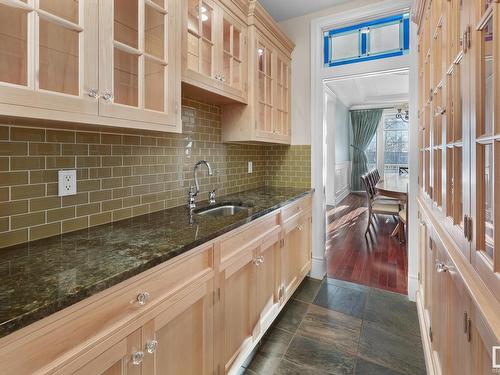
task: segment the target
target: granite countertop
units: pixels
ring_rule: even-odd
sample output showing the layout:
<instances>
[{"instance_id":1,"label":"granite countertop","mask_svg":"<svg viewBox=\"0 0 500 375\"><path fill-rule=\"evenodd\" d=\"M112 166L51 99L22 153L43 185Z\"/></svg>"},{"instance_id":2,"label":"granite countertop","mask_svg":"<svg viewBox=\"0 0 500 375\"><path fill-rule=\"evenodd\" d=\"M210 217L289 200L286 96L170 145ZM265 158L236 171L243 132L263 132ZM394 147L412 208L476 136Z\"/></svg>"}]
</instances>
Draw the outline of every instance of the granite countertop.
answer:
<instances>
[{"instance_id":1,"label":"granite countertop","mask_svg":"<svg viewBox=\"0 0 500 375\"><path fill-rule=\"evenodd\" d=\"M0 250L0 338L32 323L170 259L306 195L312 190L289 188L277 188L265 187L217 198L219 202L240 202L253 206L252 210L227 217L214 217L195 215L191 221L187 207L181 206L104 225L11 247ZM207 206L207 202L200 202L197 207Z\"/></svg>"}]
</instances>

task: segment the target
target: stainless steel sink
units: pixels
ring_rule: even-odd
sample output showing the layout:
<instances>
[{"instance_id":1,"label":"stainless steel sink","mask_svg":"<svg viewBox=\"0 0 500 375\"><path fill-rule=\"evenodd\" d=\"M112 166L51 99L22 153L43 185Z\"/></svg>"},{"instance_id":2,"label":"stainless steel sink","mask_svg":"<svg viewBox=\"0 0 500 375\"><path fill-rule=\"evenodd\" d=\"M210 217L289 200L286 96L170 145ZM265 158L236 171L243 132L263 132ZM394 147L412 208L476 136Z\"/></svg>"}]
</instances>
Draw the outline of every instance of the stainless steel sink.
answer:
<instances>
[{"instance_id":1,"label":"stainless steel sink","mask_svg":"<svg viewBox=\"0 0 500 375\"><path fill-rule=\"evenodd\" d=\"M200 215L211 216L215 217L224 216L231 216L239 213L251 211L251 207L242 205L226 204L220 204L216 206L210 206L201 208L194 210L193 214Z\"/></svg>"}]
</instances>

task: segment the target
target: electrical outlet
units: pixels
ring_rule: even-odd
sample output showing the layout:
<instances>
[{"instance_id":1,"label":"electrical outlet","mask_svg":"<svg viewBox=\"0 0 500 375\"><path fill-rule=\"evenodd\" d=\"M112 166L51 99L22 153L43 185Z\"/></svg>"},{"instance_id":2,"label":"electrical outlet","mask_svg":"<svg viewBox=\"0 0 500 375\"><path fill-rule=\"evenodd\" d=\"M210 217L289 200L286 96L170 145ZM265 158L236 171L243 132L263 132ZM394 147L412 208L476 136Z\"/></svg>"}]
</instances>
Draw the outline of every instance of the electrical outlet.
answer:
<instances>
[{"instance_id":1,"label":"electrical outlet","mask_svg":"<svg viewBox=\"0 0 500 375\"><path fill-rule=\"evenodd\" d=\"M76 186L77 182L76 175L76 170L59 170L58 173L58 195L61 196L76 195Z\"/></svg>"},{"instance_id":2,"label":"electrical outlet","mask_svg":"<svg viewBox=\"0 0 500 375\"><path fill-rule=\"evenodd\" d=\"M254 173L253 172L253 163L252 161L248 161L248 174Z\"/></svg>"}]
</instances>

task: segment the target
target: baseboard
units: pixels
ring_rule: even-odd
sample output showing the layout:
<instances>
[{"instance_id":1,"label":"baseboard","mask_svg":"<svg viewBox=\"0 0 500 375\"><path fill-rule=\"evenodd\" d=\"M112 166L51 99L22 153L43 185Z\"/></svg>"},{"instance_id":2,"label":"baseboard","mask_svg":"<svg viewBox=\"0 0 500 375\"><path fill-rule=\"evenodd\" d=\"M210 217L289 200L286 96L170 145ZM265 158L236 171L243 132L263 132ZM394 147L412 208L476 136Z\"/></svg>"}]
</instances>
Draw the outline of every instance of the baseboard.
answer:
<instances>
[{"instance_id":1,"label":"baseboard","mask_svg":"<svg viewBox=\"0 0 500 375\"><path fill-rule=\"evenodd\" d=\"M335 205L339 204L341 201L349 195L350 191L349 187L346 187L346 188L337 193L337 194L335 197Z\"/></svg>"},{"instance_id":2,"label":"baseboard","mask_svg":"<svg viewBox=\"0 0 500 375\"><path fill-rule=\"evenodd\" d=\"M426 315L421 294L418 289L416 292L416 299L417 311L420 328L422 342L425 360L427 372L428 375L441 375L441 372L438 366L437 367L433 359L433 355L432 344L428 332L427 328L428 324L426 320L427 315Z\"/></svg>"},{"instance_id":3,"label":"baseboard","mask_svg":"<svg viewBox=\"0 0 500 375\"><path fill-rule=\"evenodd\" d=\"M322 280L326 274L326 264L324 258L318 258L313 256L312 258L312 262L310 274L310 277L315 279Z\"/></svg>"}]
</instances>

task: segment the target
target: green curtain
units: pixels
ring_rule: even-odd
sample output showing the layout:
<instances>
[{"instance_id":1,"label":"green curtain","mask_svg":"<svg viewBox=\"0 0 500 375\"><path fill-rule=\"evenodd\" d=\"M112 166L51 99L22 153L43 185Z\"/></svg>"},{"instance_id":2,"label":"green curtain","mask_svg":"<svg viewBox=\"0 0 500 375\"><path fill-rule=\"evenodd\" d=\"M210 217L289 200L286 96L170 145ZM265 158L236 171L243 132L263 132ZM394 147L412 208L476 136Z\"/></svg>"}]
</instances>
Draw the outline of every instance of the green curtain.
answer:
<instances>
[{"instance_id":1,"label":"green curtain","mask_svg":"<svg viewBox=\"0 0 500 375\"><path fill-rule=\"evenodd\" d=\"M367 172L367 157L365 151L376 132L379 123L382 115L383 109L371 109L369 110L354 110L350 111L352 131L353 137L351 147L353 147L353 152L351 178L351 191L360 191L362 188L360 179L361 175Z\"/></svg>"}]
</instances>

